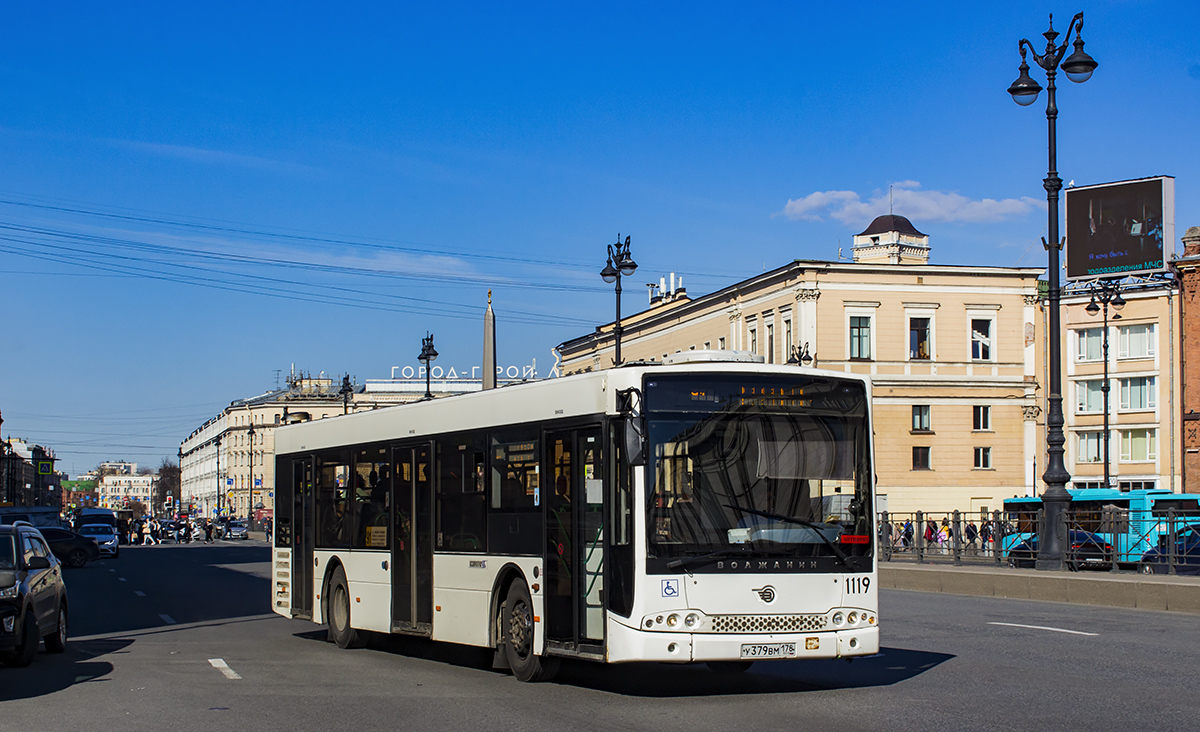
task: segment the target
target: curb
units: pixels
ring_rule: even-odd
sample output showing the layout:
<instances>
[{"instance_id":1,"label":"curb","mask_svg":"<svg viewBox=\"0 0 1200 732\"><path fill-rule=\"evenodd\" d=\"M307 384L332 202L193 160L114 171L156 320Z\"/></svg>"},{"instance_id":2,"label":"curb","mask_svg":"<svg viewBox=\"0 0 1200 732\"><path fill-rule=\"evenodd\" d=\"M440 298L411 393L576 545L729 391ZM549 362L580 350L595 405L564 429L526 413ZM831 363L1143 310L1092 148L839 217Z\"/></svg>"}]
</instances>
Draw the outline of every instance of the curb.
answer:
<instances>
[{"instance_id":1,"label":"curb","mask_svg":"<svg viewBox=\"0 0 1200 732\"><path fill-rule=\"evenodd\" d=\"M934 566L909 566L881 563L878 571L880 584L883 588L987 597L993 597L1200 614L1200 578L1182 577L1166 575L1144 576L1096 576L1081 572L1037 572L998 568L981 568Z\"/></svg>"}]
</instances>

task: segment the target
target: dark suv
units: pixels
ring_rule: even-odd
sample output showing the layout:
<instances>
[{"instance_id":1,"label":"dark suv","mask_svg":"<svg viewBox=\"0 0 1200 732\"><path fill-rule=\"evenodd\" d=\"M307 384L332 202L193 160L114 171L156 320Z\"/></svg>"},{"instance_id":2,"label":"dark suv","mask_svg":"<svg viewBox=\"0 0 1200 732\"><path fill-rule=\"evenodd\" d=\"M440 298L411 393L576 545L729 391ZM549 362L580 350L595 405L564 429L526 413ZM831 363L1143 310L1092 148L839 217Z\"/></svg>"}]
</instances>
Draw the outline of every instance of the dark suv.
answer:
<instances>
[{"instance_id":1,"label":"dark suv","mask_svg":"<svg viewBox=\"0 0 1200 732\"><path fill-rule=\"evenodd\" d=\"M0 525L0 661L9 666L27 666L34 660L43 637L48 653L64 652L67 634L67 594L61 565L38 530L25 522L18 522L14 525Z\"/></svg>"}]
</instances>

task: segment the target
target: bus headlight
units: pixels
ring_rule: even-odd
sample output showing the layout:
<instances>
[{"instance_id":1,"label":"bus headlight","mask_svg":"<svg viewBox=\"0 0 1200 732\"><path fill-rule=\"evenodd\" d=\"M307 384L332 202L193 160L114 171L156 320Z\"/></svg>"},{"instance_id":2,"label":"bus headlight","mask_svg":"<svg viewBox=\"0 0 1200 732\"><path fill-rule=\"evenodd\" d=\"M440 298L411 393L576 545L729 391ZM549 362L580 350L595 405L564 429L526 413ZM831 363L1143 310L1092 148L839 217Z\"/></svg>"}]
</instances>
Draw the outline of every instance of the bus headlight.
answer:
<instances>
[{"instance_id":1,"label":"bus headlight","mask_svg":"<svg viewBox=\"0 0 1200 732\"><path fill-rule=\"evenodd\" d=\"M674 628L679 624L680 618L678 614L671 613L667 618L666 624L670 627Z\"/></svg>"},{"instance_id":2,"label":"bus headlight","mask_svg":"<svg viewBox=\"0 0 1200 732\"><path fill-rule=\"evenodd\" d=\"M843 615L840 611L834 613L831 619L832 623L836 626L839 626L843 624Z\"/></svg>"},{"instance_id":3,"label":"bus headlight","mask_svg":"<svg viewBox=\"0 0 1200 732\"><path fill-rule=\"evenodd\" d=\"M699 623L699 616L695 613L689 613L685 618L684 622L686 627L691 628L696 627Z\"/></svg>"},{"instance_id":4,"label":"bus headlight","mask_svg":"<svg viewBox=\"0 0 1200 732\"><path fill-rule=\"evenodd\" d=\"M858 618L858 612L851 611L847 617L847 623L850 625L856 625Z\"/></svg>"}]
</instances>

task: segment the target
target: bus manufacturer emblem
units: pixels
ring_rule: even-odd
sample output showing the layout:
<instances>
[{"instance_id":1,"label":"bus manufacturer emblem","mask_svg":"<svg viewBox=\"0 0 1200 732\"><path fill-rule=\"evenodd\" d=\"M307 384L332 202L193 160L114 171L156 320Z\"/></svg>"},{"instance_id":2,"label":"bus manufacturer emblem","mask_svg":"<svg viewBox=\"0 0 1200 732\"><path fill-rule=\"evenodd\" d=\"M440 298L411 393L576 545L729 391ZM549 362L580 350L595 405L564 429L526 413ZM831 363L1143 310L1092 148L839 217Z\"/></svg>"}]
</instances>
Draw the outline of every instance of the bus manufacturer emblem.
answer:
<instances>
[{"instance_id":1,"label":"bus manufacturer emblem","mask_svg":"<svg viewBox=\"0 0 1200 732\"><path fill-rule=\"evenodd\" d=\"M757 594L764 603L770 603L774 601L775 597L775 588L769 585L763 586L765 587L751 590Z\"/></svg>"}]
</instances>

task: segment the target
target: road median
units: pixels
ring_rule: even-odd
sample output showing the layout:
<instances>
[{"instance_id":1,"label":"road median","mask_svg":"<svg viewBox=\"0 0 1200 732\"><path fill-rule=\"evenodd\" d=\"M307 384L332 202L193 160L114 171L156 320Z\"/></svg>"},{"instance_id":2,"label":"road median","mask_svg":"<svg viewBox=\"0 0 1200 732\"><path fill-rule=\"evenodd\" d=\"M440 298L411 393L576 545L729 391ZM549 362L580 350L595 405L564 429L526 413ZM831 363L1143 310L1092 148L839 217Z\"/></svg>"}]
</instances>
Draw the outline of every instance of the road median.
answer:
<instances>
[{"instance_id":1,"label":"road median","mask_svg":"<svg viewBox=\"0 0 1200 732\"><path fill-rule=\"evenodd\" d=\"M879 578L882 588L990 597L997 597L1200 614L1200 578L1163 575L1135 575L1083 572L1043 572L995 567L978 567L882 562L879 571Z\"/></svg>"}]
</instances>

